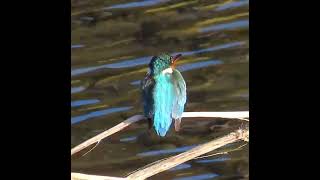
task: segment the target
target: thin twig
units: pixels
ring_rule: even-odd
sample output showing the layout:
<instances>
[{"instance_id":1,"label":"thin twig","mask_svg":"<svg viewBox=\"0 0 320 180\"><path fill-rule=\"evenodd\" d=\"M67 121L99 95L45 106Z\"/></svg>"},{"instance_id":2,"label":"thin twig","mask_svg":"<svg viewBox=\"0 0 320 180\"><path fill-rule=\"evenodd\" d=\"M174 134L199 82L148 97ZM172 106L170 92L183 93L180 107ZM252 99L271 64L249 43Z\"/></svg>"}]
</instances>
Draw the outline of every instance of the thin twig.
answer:
<instances>
[{"instance_id":1,"label":"thin twig","mask_svg":"<svg viewBox=\"0 0 320 180\"><path fill-rule=\"evenodd\" d=\"M94 149L100 142L102 140L99 140L94 147L89 150L89 151L82 155L83 156L84 156Z\"/></svg>"},{"instance_id":2,"label":"thin twig","mask_svg":"<svg viewBox=\"0 0 320 180\"><path fill-rule=\"evenodd\" d=\"M243 147L247 145L249 143L246 143L232 150L223 152L216 153L203 156L196 157L193 159L201 159L214 156L219 155L226 154L230 154L228 153L233 152L239 150Z\"/></svg>"},{"instance_id":3,"label":"thin twig","mask_svg":"<svg viewBox=\"0 0 320 180\"><path fill-rule=\"evenodd\" d=\"M243 118L238 118L236 119L247 121L249 122L249 119Z\"/></svg>"}]
</instances>

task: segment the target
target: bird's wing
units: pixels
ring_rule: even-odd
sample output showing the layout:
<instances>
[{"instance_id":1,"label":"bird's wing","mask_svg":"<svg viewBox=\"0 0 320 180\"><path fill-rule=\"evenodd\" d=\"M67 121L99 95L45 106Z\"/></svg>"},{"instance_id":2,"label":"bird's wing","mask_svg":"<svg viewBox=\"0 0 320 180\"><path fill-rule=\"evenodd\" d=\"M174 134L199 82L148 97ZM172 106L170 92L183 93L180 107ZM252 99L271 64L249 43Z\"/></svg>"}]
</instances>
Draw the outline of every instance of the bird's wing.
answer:
<instances>
[{"instance_id":1,"label":"bird's wing","mask_svg":"<svg viewBox=\"0 0 320 180\"><path fill-rule=\"evenodd\" d=\"M172 123L173 104L175 100L175 93L174 86L172 82L172 78L170 74L165 74L161 73L161 74L155 77L155 82L153 98L154 100L154 113L153 126L156 132L159 136L165 136L168 131L169 130Z\"/></svg>"},{"instance_id":2,"label":"bird's wing","mask_svg":"<svg viewBox=\"0 0 320 180\"><path fill-rule=\"evenodd\" d=\"M146 117L150 118L152 117L154 113L153 104L153 94L154 84L155 84L154 80L150 74L147 74L147 76L141 82L142 97L144 110L144 113Z\"/></svg>"},{"instance_id":3,"label":"bird's wing","mask_svg":"<svg viewBox=\"0 0 320 180\"><path fill-rule=\"evenodd\" d=\"M178 131L180 130L180 126L182 114L184 110L185 104L187 99L186 94L186 84L181 74L178 70L174 70L172 74L172 79L174 84L175 94L175 101L173 106L172 117L174 120L175 118L175 130Z\"/></svg>"}]
</instances>

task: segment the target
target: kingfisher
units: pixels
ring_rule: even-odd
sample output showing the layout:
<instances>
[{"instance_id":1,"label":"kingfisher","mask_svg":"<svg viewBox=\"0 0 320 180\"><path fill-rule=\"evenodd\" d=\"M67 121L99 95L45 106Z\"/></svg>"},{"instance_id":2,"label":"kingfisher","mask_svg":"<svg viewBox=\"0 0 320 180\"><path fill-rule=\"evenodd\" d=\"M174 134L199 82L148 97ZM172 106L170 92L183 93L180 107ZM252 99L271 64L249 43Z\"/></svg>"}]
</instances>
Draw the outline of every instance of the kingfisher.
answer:
<instances>
[{"instance_id":1,"label":"kingfisher","mask_svg":"<svg viewBox=\"0 0 320 180\"><path fill-rule=\"evenodd\" d=\"M184 79L180 72L175 68L177 60L182 56L181 54L175 55L177 56L172 56L166 53L163 53L157 56L153 56L149 64L149 70L146 75L146 76L141 82L142 97L143 101L144 113L145 117L148 118L149 129L153 128L158 136L164 137L170 128L173 120L174 122L174 127L177 132L180 130L180 126L182 115L184 111L185 106L187 98L186 95L186 84Z\"/></svg>"}]
</instances>

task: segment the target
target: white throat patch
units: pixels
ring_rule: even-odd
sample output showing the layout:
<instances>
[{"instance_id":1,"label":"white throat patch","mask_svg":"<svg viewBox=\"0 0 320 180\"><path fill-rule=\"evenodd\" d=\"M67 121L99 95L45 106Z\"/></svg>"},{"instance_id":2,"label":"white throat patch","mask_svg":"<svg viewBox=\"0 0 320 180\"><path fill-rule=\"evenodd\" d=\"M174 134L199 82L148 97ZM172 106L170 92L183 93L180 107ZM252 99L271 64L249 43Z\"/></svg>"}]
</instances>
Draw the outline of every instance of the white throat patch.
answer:
<instances>
[{"instance_id":1,"label":"white throat patch","mask_svg":"<svg viewBox=\"0 0 320 180\"><path fill-rule=\"evenodd\" d=\"M162 73L165 74L167 73L172 74L173 72L172 68L168 68L164 70L163 69Z\"/></svg>"}]
</instances>

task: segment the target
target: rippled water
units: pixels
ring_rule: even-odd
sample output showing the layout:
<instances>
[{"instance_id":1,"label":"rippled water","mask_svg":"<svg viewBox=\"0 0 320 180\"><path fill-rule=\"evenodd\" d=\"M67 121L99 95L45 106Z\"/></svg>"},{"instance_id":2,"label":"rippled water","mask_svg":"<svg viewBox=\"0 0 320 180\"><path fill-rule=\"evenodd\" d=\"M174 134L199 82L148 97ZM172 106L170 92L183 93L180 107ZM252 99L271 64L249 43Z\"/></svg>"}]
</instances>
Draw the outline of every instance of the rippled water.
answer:
<instances>
[{"instance_id":1,"label":"rippled water","mask_svg":"<svg viewBox=\"0 0 320 180\"><path fill-rule=\"evenodd\" d=\"M151 57L162 52L167 52L173 54L183 54L177 68L182 72L187 84L188 101L186 111L227 111L248 110L249 90L248 86L249 40L249 9L247 0L191 0L185 1L155 0L111 0L107 1L95 0L71 0L72 7L71 46L71 73L72 83L71 96L72 100L71 135L72 147L103 131L112 127L133 115L142 113L139 85L147 70L147 65ZM137 123L114 135L100 142L98 146L85 156L81 156L87 149L72 157L72 171L99 175L120 176L124 177L129 173L154 161L186 151L195 146L226 134L240 126L240 122L233 120L202 118L184 118L182 124L182 132L178 134L171 131L166 139L160 140L146 135L147 123L143 122ZM224 155L192 160L154 176L149 179L172 179L176 180L201 179L248 179L248 145L240 150ZM219 150L233 149L244 143L240 142L225 147Z\"/></svg>"}]
</instances>

